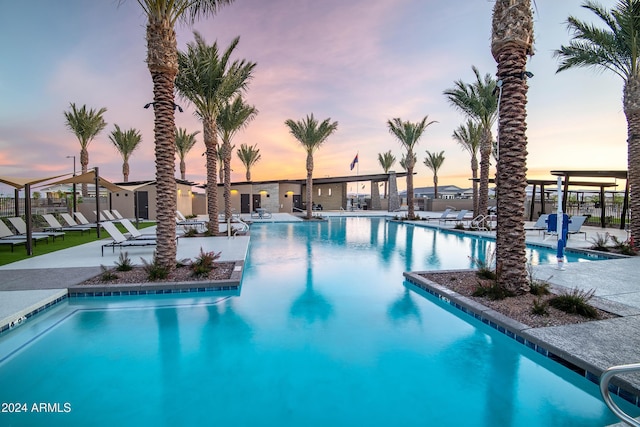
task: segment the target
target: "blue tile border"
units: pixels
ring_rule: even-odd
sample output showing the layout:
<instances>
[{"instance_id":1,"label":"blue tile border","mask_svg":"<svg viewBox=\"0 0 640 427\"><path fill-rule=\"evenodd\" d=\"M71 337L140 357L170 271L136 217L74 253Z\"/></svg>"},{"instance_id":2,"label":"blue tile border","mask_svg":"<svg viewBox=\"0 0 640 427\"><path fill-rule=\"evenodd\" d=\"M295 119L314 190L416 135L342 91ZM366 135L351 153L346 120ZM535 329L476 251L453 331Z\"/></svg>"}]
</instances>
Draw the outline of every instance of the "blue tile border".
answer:
<instances>
[{"instance_id":1,"label":"blue tile border","mask_svg":"<svg viewBox=\"0 0 640 427\"><path fill-rule=\"evenodd\" d=\"M403 273L408 282L438 299L454 307L464 313L536 352L558 363L584 377L596 385L600 385L600 378L597 374L579 366L554 353L543 346L526 338L521 332L529 328L528 326L507 318L475 301L469 307L462 304L463 300L471 301L454 292L415 273ZM610 383L610 392L640 408L640 392L636 389L628 390ZM495 313L507 321L503 323L494 317Z\"/></svg>"},{"instance_id":2,"label":"blue tile border","mask_svg":"<svg viewBox=\"0 0 640 427\"><path fill-rule=\"evenodd\" d=\"M65 294L41 306L36 308L23 316L28 320L35 315L40 313L67 299L69 294ZM1 335L10 331L14 329L10 327L10 323L6 324L0 326L0 335Z\"/></svg>"}]
</instances>

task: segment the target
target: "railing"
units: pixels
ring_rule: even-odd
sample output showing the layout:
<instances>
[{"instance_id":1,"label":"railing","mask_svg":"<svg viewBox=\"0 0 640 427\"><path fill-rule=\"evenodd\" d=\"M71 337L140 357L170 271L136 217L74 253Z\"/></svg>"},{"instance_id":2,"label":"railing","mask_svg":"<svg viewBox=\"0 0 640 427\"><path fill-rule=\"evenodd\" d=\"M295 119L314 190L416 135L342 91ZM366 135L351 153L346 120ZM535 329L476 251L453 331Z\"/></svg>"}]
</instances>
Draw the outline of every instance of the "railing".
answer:
<instances>
[{"instance_id":1,"label":"railing","mask_svg":"<svg viewBox=\"0 0 640 427\"><path fill-rule=\"evenodd\" d=\"M609 383L614 376L621 373L633 372L640 371L640 363L632 364L613 366L605 370L601 376L600 381L600 391L603 397L603 399L611 411L622 421L629 425L636 427L640 427L640 422L627 414L619 408L612 398L609 391Z\"/></svg>"}]
</instances>

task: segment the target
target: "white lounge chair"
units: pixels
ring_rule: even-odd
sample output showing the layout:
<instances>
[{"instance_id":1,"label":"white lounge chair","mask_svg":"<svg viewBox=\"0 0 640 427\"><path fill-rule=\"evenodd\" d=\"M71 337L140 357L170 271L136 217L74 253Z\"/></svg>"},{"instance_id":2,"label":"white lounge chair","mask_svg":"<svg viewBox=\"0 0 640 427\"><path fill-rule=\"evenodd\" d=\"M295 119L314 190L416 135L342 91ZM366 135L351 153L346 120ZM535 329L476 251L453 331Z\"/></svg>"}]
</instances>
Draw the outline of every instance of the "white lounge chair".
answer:
<instances>
[{"instance_id":1,"label":"white lounge chair","mask_svg":"<svg viewBox=\"0 0 640 427\"><path fill-rule=\"evenodd\" d=\"M14 234L4 222L0 219L0 238L9 241L9 240L18 242L22 241L26 242L26 236ZM35 246L39 240L46 240L48 244L48 236L32 236L32 240ZM12 250L13 252L13 245Z\"/></svg>"},{"instance_id":2,"label":"white lounge chair","mask_svg":"<svg viewBox=\"0 0 640 427\"><path fill-rule=\"evenodd\" d=\"M547 226L548 214L542 214L533 225L534 226L529 227L525 227L525 231L534 231L543 232L547 230Z\"/></svg>"},{"instance_id":3,"label":"white lounge chair","mask_svg":"<svg viewBox=\"0 0 640 427\"><path fill-rule=\"evenodd\" d=\"M586 232L581 230L582 225L583 225L587 218L586 216L572 216L569 223L568 228L568 235L577 234L584 234L585 239L586 241Z\"/></svg>"},{"instance_id":4,"label":"white lounge chair","mask_svg":"<svg viewBox=\"0 0 640 427\"><path fill-rule=\"evenodd\" d=\"M18 235L22 235L26 236L27 232L27 226L24 220L20 217L12 217L8 219L13 226L16 230ZM47 232L32 232L32 236L37 236L42 237L40 236L51 237L55 241L55 237L60 237L64 238L65 233L61 231L49 231Z\"/></svg>"},{"instance_id":5,"label":"white lounge chair","mask_svg":"<svg viewBox=\"0 0 640 427\"><path fill-rule=\"evenodd\" d=\"M49 227L45 227L45 230L58 231L80 231L82 235L86 231L90 231L92 227L70 226L66 227L61 225L57 219L51 214L44 214L42 216L47 223Z\"/></svg>"},{"instance_id":6,"label":"white lounge chair","mask_svg":"<svg viewBox=\"0 0 640 427\"><path fill-rule=\"evenodd\" d=\"M123 218L120 222L126 229L129 235L128 240L156 240L157 236L154 234L144 234L139 231L128 219Z\"/></svg>"},{"instance_id":7,"label":"white lounge chair","mask_svg":"<svg viewBox=\"0 0 640 427\"><path fill-rule=\"evenodd\" d=\"M458 214L454 217L449 217L443 218L439 220L440 223L452 221L456 222L456 223L465 221L466 220L470 220L473 218L467 217L466 217L469 212L468 210L462 210L458 212Z\"/></svg>"},{"instance_id":8,"label":"white lounge chair","mask_svg":"<svg viewBox=\"0 0 640 427\"><path fill-rule=\"evenodd\" d=\"M446 219L451 212L452 209L451 208L447 208L439 217L430 217L424 218L428 221L433 220L441 220Z\"/></svg>"},{"instance_id":9,"label":"white lounge chair","mask_svg":"<svg viewBox=\"0 0 640 427\"><path fill-rule=\"evenodd\" d=\"M121 220L125 218L120 214L118 210L114 209L112 209L111 212L116 219Z\"/></svg>"},{"instance_id":10,"label":"white lounge chair","mask_svg":"<svg viewBox=\"0 0 640 427\"><path fill-rule=\"evenodd\" d=\"M102 257L104 254L104 247L111 247L115 253L115 247L124 247L147 246L157 246L157 240L143 239L127 239L116 227L112 222L107 221L101 224L113 240L110 242L102 245L101 249Z\"/></svg>"},{"instance_id":11,"label":"white lounge chair","mask_svg":"<svg viewBox=\"0 0 640 427\"><path fill-rule=\"evenodd\" d=\"M92 227L96 228L98 224L89 222L85 216L80 212L74 212L73 214L80 224L80 225Z\"/></svg>"}]
</instances>

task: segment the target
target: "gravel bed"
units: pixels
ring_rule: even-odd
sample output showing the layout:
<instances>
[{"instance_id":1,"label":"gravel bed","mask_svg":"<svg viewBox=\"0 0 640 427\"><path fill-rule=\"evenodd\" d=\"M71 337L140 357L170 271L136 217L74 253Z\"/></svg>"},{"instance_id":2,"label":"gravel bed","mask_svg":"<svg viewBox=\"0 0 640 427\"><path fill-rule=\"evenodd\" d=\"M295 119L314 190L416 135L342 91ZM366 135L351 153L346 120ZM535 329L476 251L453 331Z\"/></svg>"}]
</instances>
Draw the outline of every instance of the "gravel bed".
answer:
<instances>
[{"instance_id":1,"label":"gravel bed","mask_svg":"<svg viewBox=\"0 0 640 427\"><path fill-rule=\"evenodd\" d=\"M101 274L82 283L82 285L101 285L112 284L116 285L120 284L147 283L151 282L155 283L176 282L202 281L209 280L226 280L230 279L234 269L235 263L231 262L221 262L213 264L217 267L210 272L208 276L193 276L192 271L188 266L184 266L177 268L165 279L161 279L148 280L148 274L142 266L136 267L129 271L116 271L115 268L107 270L118 277L111 280L103 280L103 275Z\"/></svg>"}]
</instances>

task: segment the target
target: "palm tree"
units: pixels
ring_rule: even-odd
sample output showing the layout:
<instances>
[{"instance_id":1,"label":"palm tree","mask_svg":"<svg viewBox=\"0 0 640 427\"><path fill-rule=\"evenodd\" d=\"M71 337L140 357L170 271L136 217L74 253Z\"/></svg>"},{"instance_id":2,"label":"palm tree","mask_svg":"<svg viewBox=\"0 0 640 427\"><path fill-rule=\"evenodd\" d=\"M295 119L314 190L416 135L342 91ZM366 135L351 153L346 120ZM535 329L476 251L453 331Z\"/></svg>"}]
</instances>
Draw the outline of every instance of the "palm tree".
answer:
<instances>
[{"instance_id":1,"label":"palm tree","mask_svg":"<svg viewBox=\"0 0 640 427\"><path fill-rule=\"evenodd\" d=\"M631 241L635 246L640 238L640 170L640 117L640 52L638 41L640 34L640 2L636 0L620 0L614 9L608 10L592 1L587 1L581 6L591 11L604 22L607 28L601 29L570 16L567 21L568 27L573 35L572 41L553 53L561 60L557 72L577 67L592 67L596 69L610 71L622 78L624 82L623 93L623 109L627 122L628 168L627 177L631 196L630 203L630 223Z\"/></svg>"},{"instance_id":2,"label":"palm tree","mask_svg":"<svg viewBox=\"0 0 640 427\"><path fill-rule=\"evenodd\" d=\"M177 207L177 196L175 174L175 108L174 89L175 79L178 73L178 55L175 25L179 18L192 24L197 18L214 15L221 6L231 4L234 0L137 0L147 18L146 34L147 48L147 65L153 81L154 131L156 171L157 234L158 238L156 259L161 266L169 271L175 269L176 259L175 218Z\"/></svg>"},{"instance_id":3,"label":"palm tree","mask_svg":"<svg viewBox=\"0 0 640 427\"><path fill-rule=\"evenodd\" d=\"M246 168L246 180L251 182L251 167L260 160L261 156L257 147L257 145L249 146L245 144L241 144L241 148L237 150L237 155Z\"/></svg>"},{"instance_id":4,"label":"palm tree","mask_svg":"<svg viewBox=\"0 0 640 427\"><path fill-rule=\"evenodd\" d=\"M88 110L85 104L78 110L74 102L69 105L72 110L64 112L67 128L73 132L79 140L81 147L80 156L81 172L86 173L88 169L89 158L88 149L89 144L107 125L103 118L103 114L108 110L104 107L96 111L93 109ZM87 183L82 183L82 193L84 197L88 196Z\"/></svg>"},{"instance_id":5,"label":"palm tree","mask_svg":"<svg viewBox=\"0 0 640 427\"><path fill-rule=\"evenodd\" d=\"M497 168L497 205L498 219L496 235L496 270L498 277L498 285L517 294L527 292L529 288L527 278L525 249L524 210L526 191L526 157L527 153L526 120L527 85L525 72L528 56L533 54L533 20L530 0L496 0L493 11L492 32L492 54L497 63L497 76L502 82L498 129L499 158ZM487 213L483 209L480 214Z\"/></svg>"},{"instance_id":6,"label":"palm tree","mask_svg":"<svg viewBox=\"0 0 640 427\"><path fill-rule=\"evenodd\" d=\"M495 95L496 81L491 75L487 74L482 78L476 66L471 66L476 79L471 85L459 80L454 82L454 88L445 90L444 93L451 105L460 110L471 119L479 124L483 132L480 147L480 176L477 214L487 215L488 205L488 190L492 135L491 129L497 118L498 99Z\"/></svg>"},{"instance_id":7,"label":"palm tree","mask_svg":"<svg viewBox=\"0 0 640 427\"><path fill-rule=\"evenodd\" d=\"M444 154L444 150L439 153L432 153L426 150L427 157L425 158L424 163L429 169L433 171L434 193L434 198L437 199L438 197L438 171L441 167L445 159Z\"/></svg>"},{"instance_id":8,"label":"palm tree","mask_svg":"<svg viewBox=\"0 0 640 427\"><path fill-rule=\"evenodd\" d=\"M384 153L378 153L378 160L380 164L383 169L385 174L387 174L395 162L397 158L392 154L390 150ZM384 182L384 198L387 199L387 188L388 180Z\"/></svg>"},{"instance_id":9,"label":"palm tree","mask_svg":"<svg viewBox=\"0 0 640 427\"><path fill-rule=\"evenodd\" d=\"M408 218L412 220L415 216L413 186L413 171L417 158L414 150L417 145L418 141L428 126L437 122L435 121L427 122L428 114L420 122L414 123L407 121L403 121L399 118L394 118L387 121L390 133L396 137L406 150L405 163L405 167L407 171L407 192Z\"/></svg>"},{"instance_id":10,"label":"palm tree","mask_svg":"<svg viewBox=\"0 0 640 427\"><path fill-rule=\"evenodd\" d=\"M123 158L123 165L122 169L124 182L128 182L129 172L129 159L134 150L139 146L142 137L138 129L132 128L126 131L122 131L116 123L115 128L109 136L110 141L112 142Z\"/></svg>"},{"instance_id":11,"label":"palm tree","mask_svg":"<svg viewBox=\"0 0 640 427\"><path fill-rule=\"evenodd\" d=\"M188 100L195 106L197 115L203 123L203 137L206 149L207 187L206 185L207 207L209 217L208 228L210 233L219 234L217 179L218 139L217 120L223 105L234 96L245 89L252 72L256 64L243 60L230 63L230 57L240 38L235 38L225 52L221 56L218 50L217 43L209 46L198 32L194 33L195 42L187 44L187 52L178 52L178 60L180 68L175 84L181 98Z\"/></svg>"},{"instance_id":12,"label":"palm tree","mask_svg":"<svg viewBox=\"0 0 640 427\"><path fill-rule=\"evenodd\" d=\"M222 141L222 154L224 166L224 188L225 210L225 219L231 218L231 202L230 198L231 188L231 159L233 147L231 145L231 140L238 131L244 128L254 119L258 112L255 106L245 104L240 96L236 96L232 102L225 103L219 113L218 118L218 134Z\"/></svg>"},{"instance_id":13,"label":"palm tree","mask_svg":"<svg viewBox=\"0 0 640 427\"><path fill-rule=\"evenodd\" d=\"M407 154L405 153L403 153L401 158L399 162L400 166L406 171L408 170L407 158ZM413 160L414 166L417 161L417 157L414 152L413 156Z\"/></svg>"},{"instance_id":14,"label":"palm tree","mask_svg":"<svg viewBox=\"0 0 640 427\"><path fill-rule=\"evenodd\" d=\"M312 219L312 193L313 155L316 150L325 142L327 138L337 130L338 122L331 122L329 117L319 124L312 114L305 117L307 118L296 122L290 119L286 120L285 123L289 128L290 133L300 142L307 153L306 166L307 171L306 186L306 219Z\"/></svg>"},{"instance_id":15,"label":"palm tree","mask_svg":"<svg viewBox=\"0 0 640 427\"><path fill-rule=\"evenodd\" d=\"M196 142L195 136L201 131L196 131L192 133L188 133L186 129L182 128L176 129L175 143L176 147L176 151L180 160L180 167L181 179L184 180L186 179L186 167L185 158L188 152L192 149Z\"/></svg>"},{"instance_id":16,"label":"palm tree","mask_svg":"<svg viewBox=\"0 0 640 427\"><path fill-rule=\"evenodd\" d=\"M460 125L453 133L452 137L462 148L470 153L471 157L472 184L473 192L473 201L474 217L479 216L478 205L478 184L477 180L478 174L478 161L477 157L479 148L481 143L482 133L481 127L475 122L469 119L464 125Z\"/></svg>"}]
</instances>

